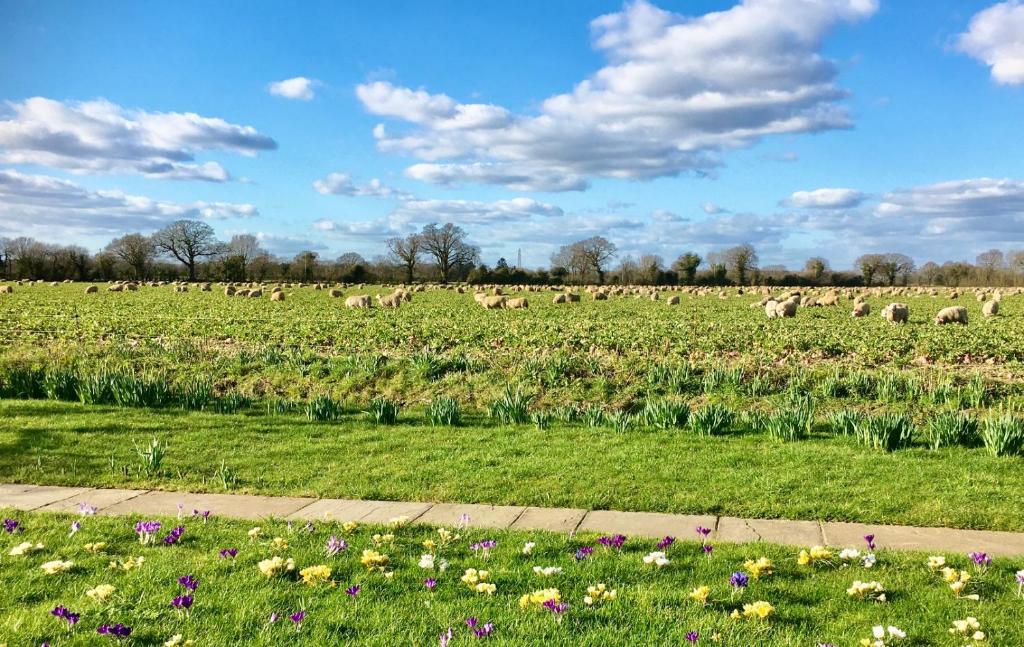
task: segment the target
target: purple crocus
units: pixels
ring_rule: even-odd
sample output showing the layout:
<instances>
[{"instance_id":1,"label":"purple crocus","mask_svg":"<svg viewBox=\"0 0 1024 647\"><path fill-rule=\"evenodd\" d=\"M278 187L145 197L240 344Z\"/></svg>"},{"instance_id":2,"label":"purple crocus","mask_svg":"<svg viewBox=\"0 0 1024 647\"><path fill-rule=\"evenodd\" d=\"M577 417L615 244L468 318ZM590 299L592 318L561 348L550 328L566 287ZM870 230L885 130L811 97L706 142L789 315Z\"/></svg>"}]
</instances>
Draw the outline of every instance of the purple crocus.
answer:
<instances>
[{"instance_id":1,"label":"purple crocus","mask_svg":"<svg viewBox=\"0 0 1024 647\"><path fill-rule=\"evenodd\" d=\"M209 510L201 511L197 509L193 509L192 513L193 517L202 517L204 524L208 521L211 511Z\"/></svg>"},{"instance_id":2,"label":"purple crocus","mask_svg":"<svg viewBox=\"0 0 1024 647\"><path fill-rule=\"evenodd\" d=\"M710 534L712 532L711 529L701 526L697 526L696 532L701 538L703 542Z\"/></svg>"},{"instance_id":3,"label":"purple crocus","mask_svg":"<svg viewBox=\"0 0 1024 647\"><path fill-rule=\"evenodd\" d=\"M991 563L991 557L983 552L975 551L968 553L968 557L975 563L975 565L981 568L987 568Z\"/></svg>"},{"instance_id":4,"label":"purple crocus","mask_svg":"<svg viewBox=\"0 0 1024 647\"><path fill-rule=\"evenodd\" d=\"M177 526L171 530L169 534L163 538L163 542L167 545L172 545L178 542L185 531L185 526Z\"/></svg>"},{"instance_id":5,"label":"purple crocus","mask_svg":"<svg viewBox=\"0 0 1024 647\"><path fill-rule=\"evenodd\" d=\"M71 611L62 605L59 605L50 612L53 616L64 619L68 623L69 627L73 626L80 620L80 614Z\"/></svg>"},{"instance_id":6,"label":"purple crocus","mask_svg":"<svg viewBox=\"0 0 1024 647\"><path fill-rule=\"evenodd\" d=\"M351 598L355 599L359 594L362 588L358 585L353 585L346 589L345 591Z\"/></svg>"},{"instance_id":7,"label":"purple crocus","mask_svg":"<svg viewBox=\"0 0 1024 647\"><path fill-rule=\"evenodd\" d=\"M228 559L234 558L237 556L238 550L237 548L227 548L219 551L219 555L221 558Z\"/></svg>"},{"instance_id":8,"label":"purple crocus","mask_svg":"<svg viewBox=\"0 0 1024 647\"><path fill-rule=\"evenodd\" d=\"M153 520L155 521L140 521L135 524L135 531L139 536L140 542L143 544L147 544L151 542L154 536L159 530L161 526L161 522Z\"/></svg>"},{"instance_id":9,"label":"purple crocus","mask_svg":"<svg viewBox=\"0 0 1024 647\"><path fill-rule=\"evenodd\" d=\"M269 620L268 622L272 624L273 623L277 621L280 617L278 613L274 612L273 611L270 615Z\"/></svg>"},{"instance_id":10,"label":"purple crocus","mask_svg":"<svg viewBox=\"0 0 1024 647\"><path fill-rule=\"evenodd\" d=\"M495 627L493 623L489 622L481 625L479 621L476 617L471 617L466 620L467 626L471 629L477 638L484 638L489 637L493 634Z\"/></svg>"},{"instance_id":11,"label":"purple crocus","mask_svg":"<svg viewBox=\"0 0 1024 647\"><path fill-rule=\"evenodd\" d=\"M81 528L81 522L76 520L70 524L70 529L69 536L75 535Z\"/></svg>"},{"instance_id":12,"label":"purple crocus","mask_svg":"<svg viewBox=\"0 0 1024 647\"><path fill-rule=\"evenodd\" d=\"M453 630L450 626L446 632L439 635L439 647L448 647L453 637Z\"/></svg>"},{"instance_id":13,"label":"purple crocus","mask_svg":"<svg viewBox=\"0 0 1024 647\"><path fill-rule=\"evenodd\" d=\"M117 623L112 625L108 624L101 625L97 629L97 633L101 635L107 635L119 638L127 638L132 632L132 628L121 623Z\"/></svg>"},{"instance_id":14,"label":"purple crocus","mask_svg":"<svg viewBox=\"0 0 1024 647\"><path fill-rule=\"evenodd\" d=\"M334 556L346 550L348 546L346 541L332 535L328 540L326 544L326 552L328 556Z\"/></svg>"},{"instance_id":15,"label":"purple crocus","mask_svg":"<svg viewBox=\"0 0 1024 647\"><path fill-rule=\"evenodd\" d=\"M187 610L192 606L194 599L192 595L182 595L180 596L175 596L172 600L171 605L173 608Z\"/></svg>"},{"instance_id":16,"label":"purple crocus","mask_svg":"<svg viewBox=\"0 0 1024 647\"><path fill-rule=\"evenodd\" d=\"M685 641L692 643L696 643L699 639L699 633L696 631L690 631L685 634Z\"/></svg>"},{"instance_id":17,"label":"purple crocus","mask_svg":"<svg viewBox=\"0 0 1024 647\"><path fill-rule=\"evenodd\" d=\"M80 515L85 516L91 516L97 514L97 508L91 505L86 502L81 502L78 507L78 511Z\"/></svg>"},{"instance_id":18,"label":"purple crocus","mask_svg":"<svg viewBox=\"0 0 1024 647\"><path fill-rule=\"evenodd\" d=\"M675 538L671 536L666 536L660 540L656 546L658 550L665 550L675 542Z\"/></svg>"},{"instance_id":19,"label":"purple crocus","mask_svg":"<svg viewBox=\"0 0 1024 647\"><path fill-rule=\"evenodd\" d=\"M553 614L559 616L565 613L569 607L567 603L557 601L553 599L549 599L543 602L542 606Z\"/></svg>"},{"instance_id":20,"label":"purple crocus","mask_svg":"<svg viewBox=\"0 0 1024 647\"><path fill-rule=\"evenodd\" d=\"M625 535L618 534L610 536L605 536L599 537L597 541L604 546L610 548L621 549L626 539Z\"/></svg>"},{"instance_id":21,"label":"purple crocus","mask_svg":"<svg viewBox=\"0 0 1024 647\"><path fill-rule=\"evenodd\" d=\"M186 589L193 592L197 589L199 582L193 575L189 574L179 578L178 583Z\"/></svg>"},{"instance_id":22,"label":"purple crocus","mask_svg":"<svg viewBox=\"0 0 1024 647\"><path fill-rule=\"evenodd\" d=\"M478 542L471 545L470 548L475 551L481 551L479 550L487 551L496 547L496 540L483 540L485 541Z\"/></svg>"},{"instance_id":23,"label":"purple crocus","mask_svg":"<svg viewBox=\"0 0 1024 647\"><path fill-rule=\"evenodd\" d=\"M436 579L433 578L429 578L424 581L425 588L429 591L431 591L436 587L437 583Z\"/></svg>"},{"instance_id":24,"label":"purple crocus","mask_svg":"<svg viewBox=\"0 0 1024 647\"><path fill-rule=\"evenodd\" d=\"M20 522L14 519L6 518L3 521L3 525L4 529L7 533L12 534L19 531Z\"/></svg>"},{"instance_id":25,"label":"purple crocus","mask_svg":"<svg viewBox=\"0 0 1024 647\"><path fill-rule=\"evenodd\" d=\"M593 553L593 547L588 546L584 546L576 550L574 557L576 561L583 561Z\"/></svg>"},{"instance_id":26,"label":"purple crocus","mask_svg":"<svg viewBox=\"0 0 1024 647\"><path fill-rule=\"evenodd\" d=\"M295 625L300 626L306 616L306 611L299 611L294 613L289 616L290 619Z\"/></svg>"},{"instance_id":27,"label":"purple crocus","mask_svg":"<svg viewBox=\"0 0 1024 647\"><path fill-rule=\"evenodd\" d=\"M749 583L749 578L747 574L740 571L732 573L729 579L729 582L731 586L737 589L743 589L747 587Z\"/></svg>"},{"instance_id":28,"label":"purple crocus","mask_svg":"<svg viewBox=\"0 0 1024 647\"><path fill-rule=\"evenodd\" d=\"M709 544L703 544L702 547L703 552L709 557L710 557L714 549L713 545Z\"/></svg>"},{"instance_id":29,"label":"purple crocus","mask_svg":"<svg viewBox=\"0 0 1024 647\"><path fill-rule=\"evenodd\" d=\"M869 550L875 550L876 546L874 541L876 536L873 534L864 535L864 539L868 546Z\"/></svg>"}]
</instances>

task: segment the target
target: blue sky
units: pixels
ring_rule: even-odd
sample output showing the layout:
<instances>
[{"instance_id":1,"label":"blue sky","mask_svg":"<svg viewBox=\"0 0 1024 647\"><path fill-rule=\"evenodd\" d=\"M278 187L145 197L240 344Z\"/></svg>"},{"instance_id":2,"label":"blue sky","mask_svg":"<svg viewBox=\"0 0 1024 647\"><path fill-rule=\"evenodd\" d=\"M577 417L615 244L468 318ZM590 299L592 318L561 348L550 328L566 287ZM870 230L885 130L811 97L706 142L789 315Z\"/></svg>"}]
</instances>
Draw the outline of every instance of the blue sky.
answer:
<instances>
[{"instance_id":1,"label":"blue sky","mask_svg":"<svg viewBox=\"0 0 1024 647\"><path fill-rule=\"evenodd\" d=\"M744 241L756 245L763 261L799 267L808 256L822 254L842 268L863 251L905 251L919 260L971 260L980 250L1024 247L1024 4L1016 0L780 0L710 1L665 0L648 2L220 3L4 2L0 45L0 236L25 235L95 248L125 231L150 231L178 217L206 217L222 236L257 232L270 250L287 256L309 247L330 258L352 250L371 257L384 251L383 241L435 221L455 221L466 228L489 264L522 248L526 266L542 265L559 244L599 233L619 245L621 254L707 252ZM275 95L271 84L294 79Z\"/></svg>"}]
</instances>

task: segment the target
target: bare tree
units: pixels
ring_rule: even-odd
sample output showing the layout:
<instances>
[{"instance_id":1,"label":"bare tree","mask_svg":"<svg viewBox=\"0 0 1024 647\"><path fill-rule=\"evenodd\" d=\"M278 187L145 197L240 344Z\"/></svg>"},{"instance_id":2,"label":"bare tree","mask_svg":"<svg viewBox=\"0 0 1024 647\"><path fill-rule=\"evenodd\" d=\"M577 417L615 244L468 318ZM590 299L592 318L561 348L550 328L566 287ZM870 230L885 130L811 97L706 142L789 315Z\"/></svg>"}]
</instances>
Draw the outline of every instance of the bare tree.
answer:
<instances>
[{"instance_id":1,"label":"bare tree","mask_svg":"<svg viewBox=\"0 0 1024 647\"><path fill-rule=\"evenodd\" d=\"M722 259L729 270L734 274L736 281L739 285L746 285L750 277L750 273L757 269L758 259L757 254L752 245L748 244L743 244L725 250L722 254Z\"/></svg>"},{"instance_id":2,"label":"bare tree","mask_svg":"<svg viewBox=\"0 0 1024 647\"><path fill-rule=\"evenodd\" d=\"M388 239L386 243L390 255L396 264L401 265L405 270L405 283L410 284L414 281L415 268L418 262L421 251L422 240L418 234L410 234L404 237L396 237Z\"/></svg>"},{"instance_id":3,"label":"bare tree","mask_svg":"<svg viewBox=\"0 0 1024 647\"><path fill-rule=\"evenodd\" d=\"M1005 267L1005 258L1003 252L997 249L991 249L979 254L976 258L976 264L986 284L991 284L994 277L997 271Z\"/></svg>"},{"instance_id":4,"label":"bare tree","mask_svg":"<svg viewBox=\"0 0 1024 647\"><path fill-rule=\"evenodd\" d=\"M681 284L692 285L695 281L697 271L703 259L697 254L693 252L686 252L679 257L673 264L673 269L677 272Z\"/></svg>"},{"instance_id":5,"label":"bare tree","mask_svg":"<svg viewBox=\"0 0 1024 647\"><path fill-rule=\"evenodd\" d=\"M821 283L825 273L829 270L829 263L824 257L816 256L806 260L804 271L807 276L816 283Z\"/></svg>"},{"instance_id":6,"label":"bare tree","mask_svg":"<svg viewBox=\"0 0 1024 647\"><path fill-rule=\"evenodd\" d=\"M882 254L877 266L877 271L881 273L885 278L890 286L895 286L899 278L905 283L914 270L915 266L914 261L909 257L900 253L887 253L883 255Z\"/></svg>"},{"instance_id":7,"label":"bare tree","mask_svg":"<svg viewBox=\"0 0 1024 647\"><path fill-rule=\"evenodd\" d=\"M419 236L422 249L434 258L438 266L442 283L447 283L451 272L454 267L473 263L479 256L479 250L466 241L466 231L450 222L440 227L435 222L425 226Z\"/></svg>"},{"instance_id":8,"label":"bare tree","mask_svg":"<svg viewBox=\"0 0 1024 647\"><path fill-rule=\"evenodd\" d=\"M152 240L157 250L172 256L185 266L188 272L188 279L193 282L196 278L196 264L199 259L214 256L223 252L224 245L216 239L214 229L207 224L200 221L190 220L179 220L153 234Z\"/></svg>"},{"instance_id":9,"label":"bare tree","mask_svg":"<svg viewBox=\"0 0 1024 647\"><path fill-rule=\"evenodd\" d=\"M1007 264L1013 275L1013 284L1017 285L1020 275L1024 273L1024 250L1012 250L1006 255Z\"/></svg>"},{"instance_id":10,"label":"bare tree","mask_svg":"<svg viewBox=\"0 0 1024 647\"><path fill-rule=\"evenodd\" d=\"M138 233L133 233L114 239L105 247L105 251L124 263L132 272L135 279L143 279L147 276L149 267L156 255L156 247L151 239Z\"/></svg>"},{"instance_id":11,"label":"bare tree","mask_svg":"<svg viewBox=\"0 0 1024 647\"><path fill-rule=\"evenodd\" d=\"M657 284L662 272L664 269L664 262L661 256L651 254L647 254L641 256L638 262L641 280L648 284Z\"/></svg>"}]
</instances>

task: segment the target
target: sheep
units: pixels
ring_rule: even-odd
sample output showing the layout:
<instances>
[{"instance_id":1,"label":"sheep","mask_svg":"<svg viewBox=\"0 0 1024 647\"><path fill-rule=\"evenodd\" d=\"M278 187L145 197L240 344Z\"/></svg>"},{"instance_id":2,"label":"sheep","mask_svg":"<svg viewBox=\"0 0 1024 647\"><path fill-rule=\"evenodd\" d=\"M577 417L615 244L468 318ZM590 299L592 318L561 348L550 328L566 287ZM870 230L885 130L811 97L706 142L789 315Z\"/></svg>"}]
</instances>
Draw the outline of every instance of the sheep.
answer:
<instances>
[{"instance_id":1,"label":"sheep","mask_svg":"<svg viewBox=\"0 0 1024 647\"><path fill-rule=\"evenodd\" d=\"M964 325L968 325L968 314L966 308L959 306L952 306L941 309L936 316L934 320L935 324L942 325L953 323Z\"/></svg>"},{"instance_id":2,"label":"sheep","mask_svg":"<svg viewBox=\"0 0 1024 647\"><path fill-rule=\"evenodd\" d=\"M503 306L507 309L528 309L529 305L527 300L524 296L519 298L512 298L507 300Z\"/></svg>"},{"instance_id":3,"label":"sheep","mask_svg":"<svg viewBox=\"0 0 1024 647\"><path fill-rule=\"evenodd\" d=\"M671 306L680 305L680 298L677 294L666 298L666 305Z\"/></svg>"},{"instance_id":4,"label":"sheep","mask_svg":"<svg viewBox=\"0 0 1024 647\"><path fill-rule=\"evenodd\" d=\"M568 302L567 295L564 293L561 293L554 295L552 302L555 304L563 304Z\"/></svg>"},{"instance_id":5,"label":"sheep","mask_svg":"<svg viewBox=\"0 0 1024 647\"><path fill-rule=\"evenodd\" d=\"M343 296L343 291L338 289L331 289L328 294L330 298L339 298Z\"/></svg>"},{"instance_id":6,"label":"sheep","mask_svg":"<svg viewBox=\"0 0 1024 647\"><path fill-rule=\"evenodd\" d=\"M90 285L85 288L85 294L90 294L97 293L98 291L98 287L94 285Z\"/></svg>"},{"instance_id":7,"label":"sheep","mask_svg":"<svg viewBox=\"0 0 1024 647\"><path fill-rule=\"evenodd\" d=\"M798 307L798 303L795 299L791 298L776 305L776 317L785 318L790 318L795 317Z\"/></svg>"},{"instance_id":8,"label":"sheep","mask_svg":"<svg viewBox=\"0 0 1024 647\"><path fill-rule=\"evenodd\" d=\"M779 302L773 299L769 299L764 305L764 311L768 318L776 318L778 315L776 309L779 303Z\"/></svg>"},{"instance_id":9,"label":"sheep","mask_svg":"<svg viewBox=\"0 0 1024 647\"><path fill-rule=\"evenodd\" d=\"M0 287L0 294L13 294L13 286L3 285L1 286Z\"/></svg>"},{"instance_id":10,"label":"sheep","mask_svg":"<svg viewBox=\"0 0 1024 647\"><path fill-rule=\"evenodd\" d=\"M856 318L865 317L870 315L871 309L870 304L866 302L862 301L855 301L854 308L852 312L852 316Z\"/></svg>"},{"instance_id":11,"label":"sheep","mask_svg":"<svg viewBox=\"0 0 1024 647\"><path fill-rule=\"evenodd\" d=\"M180 286L176 286L174 291L177 293L184 293L188 292L188 286L186 285L178 285Z\"/></svg>"},{"instance_id":12,"label":"sheep","mask_svg":"<svg viewBox=\"0 0 1024 647\"><path fill-rule=\"evenodd\" d=\"M242 289L237 291L234 296L243 297L248 297L250 293L253 290L245 288L247 289Z\"/></svg>"},{"instance_id":13,"label":"sheep","mask_svg":"<svg viewBox=\"0 0 1024 647\"><path fill-rule=\"evenodd\" d=\"M596 301L607 300L608 298L608 294L602 291L596 291L593 295L593 299Z\"/></svg>"},{"instance_id":14,"label":"sheep","mask_svg":"<svg viewBox=\"0 0 1024 647\"><path fill-rule=\"evenodd\" d=\"M895 324L902 324L907 322L909 318L909 306L904 303L889 303L881 312L881 316L885 320Z\"/></svg>"},{"instance_id":15,"label":"sheep","mask_svg":"<svg viewBox=\"0 0 1024 647\"><path fill-rule=\"evenodd\" d=\"M578 293L566 293L566 298L569 303L576 303L580 302L581 298Z\"/></svg>"},{"instance_id":16,"label":"sheep","mask_svg":"<svg viewBox=\"0 0 1024 647\"><path fill-rule=\"evenodd\" d=\"M271 301L285 301L285 293L281 291L276 291L271 293L270 298Z\"/></svg>"},{"instance_id":17,"label":"sheep","mask_svg":"<svg viewBox=\"0 0 1024 647\"><path fill-rule=\"evenodd\" d=\"M236 290L233 286L229 285L224 288L224 295L228 297L232 297L236 294Z\"/></svg>"},{"instance_id":18,"label":"sheep","mask_svg":"<svg viewBox=\"0 0 1024 647\"><path fill-rule=\"evenodd\" d=\"M124 286L120 284L113 284L115 285L111 285L106 289L110 292L120 292L124 290Z\"/></svg>"},{"instance_id":19,"label":"sheep","mask_svg":"<svg viewBox=\"0 0 1024 647\"><path fill-rule=\"evenodd\" d=\"M982 312L983 316L988 317L992 317L998 315L999 307L999 301L994 298L990 300L985 302L982 307Z\"/></svg>"},{"instance_id":20,"label":"sheep","mask_svg":"<svg viewBox=\"0 0 1024 647\"><path fill-rule=\"evenodd\" d=\"M818 304L822 306L837 306L839 303L839 298L838 294L834 293L828 293L822 297L818 300Z\"/></svg>"},{"instance_id":21,"label":"sheep","mask_svg":"<svg viewBox=\"0 0 1024 647\"><path fill-rule=\"evenodd\" d=\"M256 289L249 291L247 296L250 298L258 298L262 297L263 291L260 289Z\"/></svg>"},{"instance_id":22,"label":"sheep","mask_svg":"<svg viewBox=\"0 0 1024 647\"><path fill-rule=\"evenodd\" d=\"M200 291L207 292L213 291L212 290L212 284L210 283L204 283L200 285Z\"/></svg>"},{"instance_id":23,"label":"sheep","mask_svg":"<svg viewBox=\"0 0 1024 647\"><path fill-rule=\"evenodd\" d=\"M496 295L494 296L488 296L482 299L480 302L483 307L488 310L495 309L500 309L504 307L507 297L500 295Z\"/></svg>"},{"instance_id":24,"label":"sheep","mask_svg":"<svg viewBox=\"0 0 1024 647\"><path fill-rule=\"evenodd\" d=\"M397 292L387 295L377 295L377 300L380 306L386 308L396 308L400 307L402 300L401 294Z\"/></svg>"},{"instance_id":25,"label":"sheep","mask_svg":"<svg viewBox=\"0 0 1024 647\"><path fill-rule=\"evenodd\" d=\"M650 295L650 300L654 301L658 301L660 297L658 292L652 292Z\"/></svg>"},{"instance_id":26,"label":"sheep","mask_svg":"<svg viewBox=\"0 0 1024 647\"><path fill-rule=\"evenodd\" d=\"M354 295L346 298L345 305L348 308L352 308L363 309L372 307L372 298L368 295Z\"/></svg>"}]
</instances>

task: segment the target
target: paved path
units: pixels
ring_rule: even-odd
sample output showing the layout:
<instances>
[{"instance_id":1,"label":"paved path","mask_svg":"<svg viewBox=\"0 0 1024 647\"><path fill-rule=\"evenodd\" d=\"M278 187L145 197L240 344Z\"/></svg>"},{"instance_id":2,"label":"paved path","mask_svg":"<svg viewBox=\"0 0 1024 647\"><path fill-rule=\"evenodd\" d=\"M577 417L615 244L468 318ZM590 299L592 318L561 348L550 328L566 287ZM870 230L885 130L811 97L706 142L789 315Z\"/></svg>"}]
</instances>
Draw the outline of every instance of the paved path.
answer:
<instances>
[{"instance_id":1,"label":"paved path","mask_svg":"<svg viewBox=\"0 0 1024 647\"><path fill-rule=\"evenodd\" d=\"M589 511L581 509L466 504L353 500L221 494L47 486L23 484L0 484L0 507L29 511L74 512L83 501L105 515L177 515L179 503L186 510L210 510L214 515L244 519L258 519L272 516L294 520L322 520L326 517L339 522L383 523L398 516L408 516L415 524L454 525L467 514L470 526L495 529L538 530L573 533L587 531L659 538L667 535L694 539L696 526L712 528L711 540L730 542L751 542L760 541L799 546L824 545L862 547L865 535L874 534L878 545L883 548L958 553L982 551L994 556L1024 556L1024 533L860 524L855 523L751 519L705 515L682 515L641 512Z\"/></svg>"}]
</instances>

